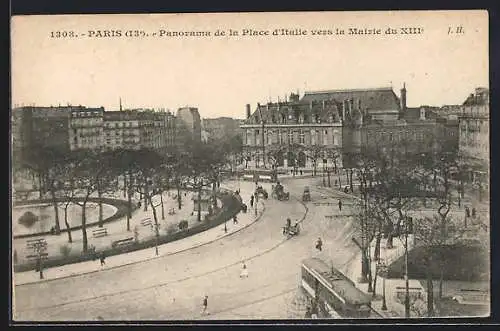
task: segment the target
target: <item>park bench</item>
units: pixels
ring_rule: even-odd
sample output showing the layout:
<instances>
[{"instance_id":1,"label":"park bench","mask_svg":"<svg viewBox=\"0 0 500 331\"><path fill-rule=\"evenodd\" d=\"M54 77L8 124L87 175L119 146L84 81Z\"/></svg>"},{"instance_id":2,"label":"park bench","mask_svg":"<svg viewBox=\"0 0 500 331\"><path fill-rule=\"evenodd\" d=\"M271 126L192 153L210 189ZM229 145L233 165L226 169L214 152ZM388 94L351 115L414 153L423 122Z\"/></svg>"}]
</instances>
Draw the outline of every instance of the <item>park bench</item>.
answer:
<instances>
[{"instance_id":1,"label":"park bench","mask_svg":"<svg viewBox=\"0 0 500 331\"><path fill-rule=\"evenodd\" d=\"M246 174L248 175L243 175L243 179L246 180L252 180L255 178L253 177L255 176L251 175Z\"/></svg>"},{"instance_id":2,"label":"park bench","mask_svg":"<svg viewBox=\"0 0 500 331\"><path fill-rule=\"evenodd\" d=\"M146 227L150 227L152 226L152 222L150 218L147 218L140 221L140 222L142 226Z\"/></svg>"},{"instance_id":3,"label":"park bench","mask_svg":"<svg viewBox=\"0 0 500 331\"><path fill-rule=\"evenodd\" d=\"M94 238L98 238L102 237L107 236L107 228L97 228L99 229L95 229L92 231L93 235Z\"/></svg>"},{"instance_id":4,"label":"park bench","mask_svg":"<svg viewBox=\"0 0 500 331\"><path fill-rule=\"evenodd\" d=\"M269 175L260 175L259 178L261 180L267 180L271 181L272 177Z\"/></svg>"},{"instance_id":5,"label":"park bench","mask_svg":"<svg viewBox=\"0 0 500 331\"><path fill-rule=\"evenodd\" d=\"M113 241L112 243L112 247L115 248L126 246L133 244L134 244L135 240L134 237L129 237L124 239Z\"/></svg>"}]
</instances>

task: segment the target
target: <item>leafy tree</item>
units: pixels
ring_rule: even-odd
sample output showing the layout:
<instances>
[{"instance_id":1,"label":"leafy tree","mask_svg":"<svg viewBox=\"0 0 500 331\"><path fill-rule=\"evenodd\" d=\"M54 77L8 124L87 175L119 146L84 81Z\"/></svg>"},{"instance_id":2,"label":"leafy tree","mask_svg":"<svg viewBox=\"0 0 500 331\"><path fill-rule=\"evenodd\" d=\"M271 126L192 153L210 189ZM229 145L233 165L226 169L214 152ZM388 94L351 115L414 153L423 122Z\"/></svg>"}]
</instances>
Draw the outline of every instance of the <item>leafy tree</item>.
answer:
<instances>
[{"instance_id":1,"label":"leafy tree","mask_svg":"<svg viewBox=\"0 0 500 331\"><path fill-rule=\"evenodd\" d=\"M198 221L201 221L201 193L203 188L216 183L220 169L224 163L225 156L221 154L217 147L211 144L201 143L193 143L183 157L187 158L186 171L187 179L193 189L197 192L198 196L197 217Z\"/></svg>"},{"instance_id":2,"label":"leafy tree","mask_svg":"<svg viewBox=\"0 0 500 331\"><path fill-rule=\"evenodd\" d=\"M88 249L87 224L86 212L87 204L91 195L97 191L96 177L95 174L101 165L100 160L99 162L100 155L94 151L90 150L80 150L72 154L71 165L71 174L73 179L70 188L76 191L72 192L76 198L73 202L81 207L81 225L82 235L83 253L87 253Z\"/></svg>"},{"instance_id":3,"label":"leafy tree","mask_svg":"<svg viewBox=\"0 0 500 331\"><path fill-rule=\"evenodd\" d=\"M54 211L54 227L56 235L60 233L60 225L58 205L58 191L64 183L64 181L67 177L68 168L67 170L68 159L67 154L57 148L40 144L36 144L26 153L19 166L22 169L27 169L39 178L39 183L40 199L45 192L49 192Z\"/></svg>"}]
</instances>

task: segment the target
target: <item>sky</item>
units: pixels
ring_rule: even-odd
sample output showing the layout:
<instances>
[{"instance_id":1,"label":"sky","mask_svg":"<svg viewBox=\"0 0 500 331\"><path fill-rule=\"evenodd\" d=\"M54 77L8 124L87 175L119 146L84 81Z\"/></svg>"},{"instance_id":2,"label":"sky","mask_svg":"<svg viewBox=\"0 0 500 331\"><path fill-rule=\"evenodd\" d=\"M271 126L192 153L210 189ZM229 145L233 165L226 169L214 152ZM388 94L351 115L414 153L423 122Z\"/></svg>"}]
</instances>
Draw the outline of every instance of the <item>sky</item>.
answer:
<instances>
[{"instance_id":1,"label":"sky","mask_svg":"<svg viewBox=\"0 0 500 331\"><path fill-rule=\"evenodd\" d=\"M460 104L477 87L489 87L488 52L488 16L486 11L393 11L389 12L352 12L181 14L38 16L13 17L11 24L12 74L12 106L29 105L45 106L66 104L104 107L108 110L118 110L120 97L124 108L164 108L172 110L185 106L198 107L202 118L211 118L221 116L244 118L247 102L255 109L257 103L282 100L292 92L360 88L392 86L398 96L401 85L406 84L408 106ZM204 31L212 34L204 37L168 37L166 31ZM306 31L306 35L271 35L275 28ZM380 34L348 34L352 28L380 30ZM421 34L402 34L402 28L420 28ZM148 36L129 37L124 34L129 30L142 32ZM71 38L56 37L70 31L76 36ZM318 30L334 33L325 35L312 34ZM214 36L217 30L224 31L226 36ZM238 32L238 36L228 36L230 29ZM398 34L385 34L389 27ZM335 34L336 29L345 31L343 35Z\"/></svg>"}]
</instances>

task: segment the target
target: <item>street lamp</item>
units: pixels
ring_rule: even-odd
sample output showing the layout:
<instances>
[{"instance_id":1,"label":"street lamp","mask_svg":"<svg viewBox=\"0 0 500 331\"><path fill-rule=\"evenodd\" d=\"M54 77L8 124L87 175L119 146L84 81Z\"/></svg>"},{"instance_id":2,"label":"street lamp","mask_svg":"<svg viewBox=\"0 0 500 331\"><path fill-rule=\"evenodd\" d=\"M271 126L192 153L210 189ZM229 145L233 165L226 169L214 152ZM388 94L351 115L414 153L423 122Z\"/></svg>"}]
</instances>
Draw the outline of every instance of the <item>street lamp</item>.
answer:
<instances>
[{"instance_id":1,"label":"street lamp","mask_svg":"<svg viewBox=\"0 0 500 331\"><path fill-rule=\"evenodd\" d=\"M326 186L325 180L325 176L327 161L326 159L323 159L323 169L322 176L323 186Z\"/></svg>"},{"instance_id":2,"label":"street lamp","mask_svg":"<svg viewBox=\"0 0 500 331\"><path fill-rule=\"evenodd\" d=\"M376 268L379 270L379 274L382 278L383 293L382 294L382 305L381 310L385 311L387 310L386 297L386 279L388 274L388 270L386 262L384 257L384 261L379 263L378 267Z\"/></svg>"}]
</instances>

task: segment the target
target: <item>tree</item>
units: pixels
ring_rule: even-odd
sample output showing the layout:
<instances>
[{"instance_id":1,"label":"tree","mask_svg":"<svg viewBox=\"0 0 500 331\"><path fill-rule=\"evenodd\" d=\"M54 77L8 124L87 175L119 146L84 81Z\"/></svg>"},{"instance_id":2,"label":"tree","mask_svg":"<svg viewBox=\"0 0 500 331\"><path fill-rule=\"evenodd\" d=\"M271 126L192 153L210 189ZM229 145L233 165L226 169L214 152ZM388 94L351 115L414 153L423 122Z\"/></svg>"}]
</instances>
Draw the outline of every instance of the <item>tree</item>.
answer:
<instances>
[{"instance_id":1,"label":"tree","mask_svg":"<svg viewBox=\"0 0 500 331\"><path fill-rule=\"evenodd\" d=\"M136 179L135 190L144 197L144 203L149 205L151 207L153 215L155 227L155 231L156 245L155 244L156 255L159 255L158 246L160 226L158 221L158 217L156 209L160 204L154 204L153 197L159 194L161 195L163 190L161 188L163 179L160 169L165 159L158 153L149 149L143 149L136 152L135 156L138 157L134 160L137 171L135 177Z\"/></svg>"},{"instance_id":2,"label":"tree","mask_svg":"<svg viewBox=\"0 0 500 331\"><path fill-rule=\"evenodd\" d=\"M324 150L322 146L317 145L313 145L309 148L309 152L307 155L310 160L311 160L313 167L313 176L316 176L317 172L318 160L323 158L324 154Z\"/></svg>"},{"instance_id":3,"label":"tree","mask_svg":"<svg viewBox=\"0 0 500 331\"><path fill-rule=\"evenodd\" d=\"M99 159L100 155L94 151L88 150L82 150L73 153L71 163L72 166L71 173L73 179L70 188L74 189L74 196L76 197L73 202L81 207L81 225L82 235L83 253L87 253L88 249L88 241L86 227L87 227L86 210L88 201L92 194L96 192L97 189L95 172L100 165Z\"/></svg>"},{"instance_id":4,"label":"tree","mask_svg":"<svg viewBox=\"0 0 500 331\"><path fill-rule=\"evenodd\" d=\"M115 193L118 189L118 182L117 178L120 173L116 167L116 162L117 154L112 151L105 151L103 152L97 152L94 156L93 168L96 170L93 173L94 178L93 179L98 197L98 205L99 211L98 226L103 228L103 206L102 201L104 193Z\"/></svg>"},{"instance_id":5,"label":"tree","mask_svg":"<svg viewBox=\"0 0 500 331\"><path fill-rule=\"evenodd\" d=\"M201 193L203 188L216 183L221 166L225 163L225 156L222 151L212 144L200 143L193 143L190 147L188 152L185 155L187 160L186 169L187 178L192 188L197 192L198 196L197 217L198 221L201 221Z\"/></svg>"},{"instance_id":6,"label":"tree","mask_svg":"<svg viewBox=\"0 0 500 331\"><path fill-rule=\"evenodd\" d=\"M63 189L63 197L64 201L60 204L63 206L64 214L64 221L66 228L68 236L68 242L72 244L72 238L71 229L70 225L68 221L68 208L72 202L73 204L75 191L73 186L74 184L74 180L69 178Z\"/></svg>"},{"instance_id":7,"label":"tree","mask_svg":"<svg viewBox=\"0 0 500 331\"><path fill-rule=\"evenodd\" d=\"M273 169L274 173L274 178L277 182L278 178L277 171L279 166L283 164L286 147L279 144L272 144L267 150L267 157L272 169Z\"/></svg>"},{"instance_id":8,"label":"tree","mask_svg":"<svg viewBox=\"0 0 500 331\"><path fill-rule=\"evenodd\" d=\"M440 271L438 298L438 304L442 297L443 276L446 260L446 251L448 247L452 247L463 238L463 229L448 215L449 211L449 207L443 207L439 209L438 214L420 219L415 227L415 234L418 245L424 247L425 255L424 260L427 279L427 306L428 316L434 316L434 302L433 275L432 271L436 264Z\"/></svg>"},{"instance_id":9,"label":"tree","mask_svg":"<svg viewBox=\"0 0 500 331\"><path fill-rule=\"evenodd\" d=\"M57 148L35 143L35 146L33 146L21 161L20 168L28 170L38 177L39 181L39 186L40 198L42 198L44 192L49 192L54 211L54 226L55 234L60 234L60 225L58 205L58 191L62 186L67 176L68 169L67 168L68 159L67 154Z\"/></svg>"}]
</instances>

